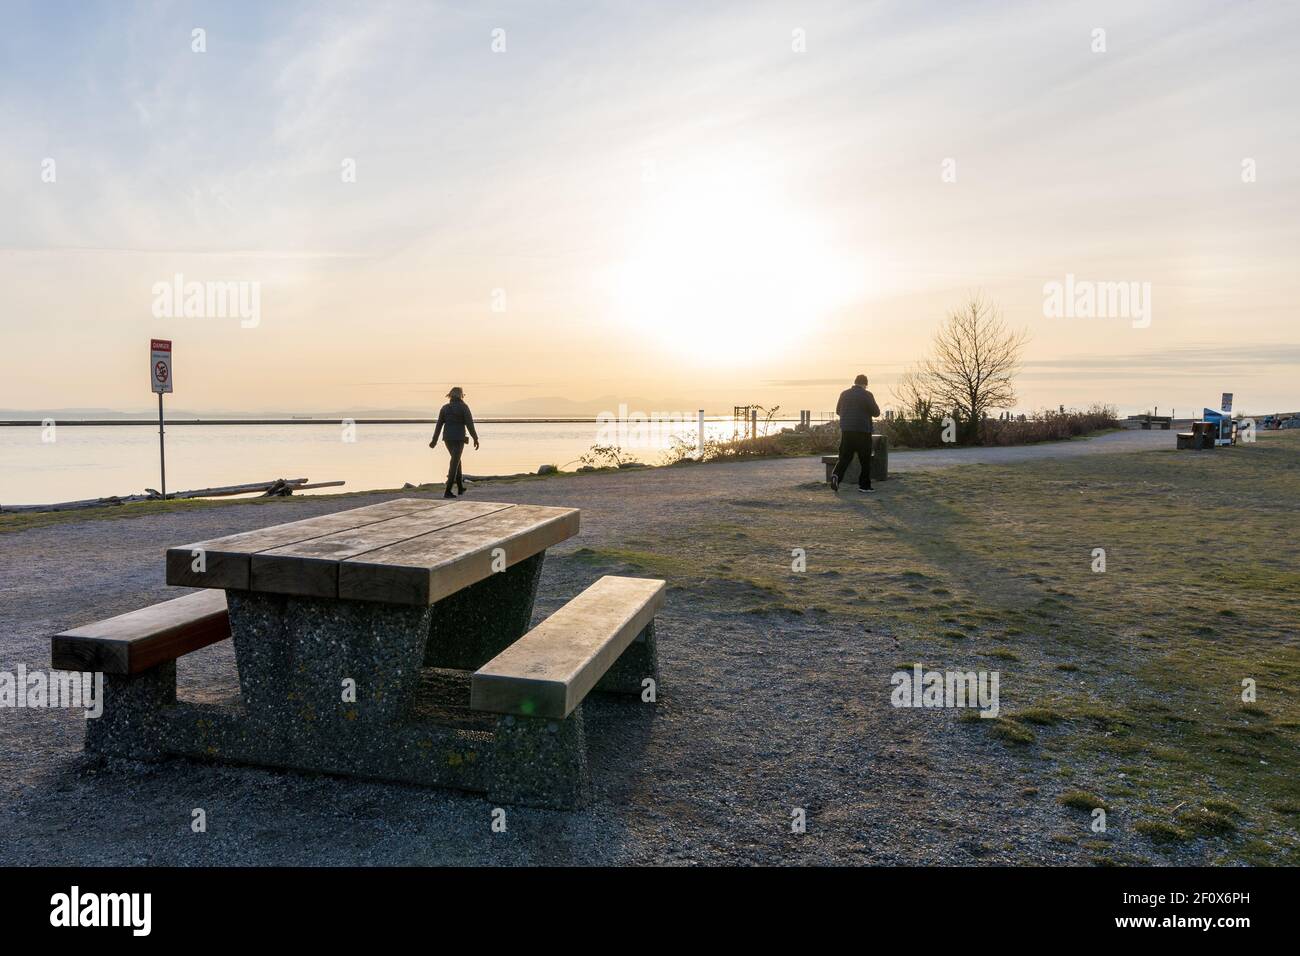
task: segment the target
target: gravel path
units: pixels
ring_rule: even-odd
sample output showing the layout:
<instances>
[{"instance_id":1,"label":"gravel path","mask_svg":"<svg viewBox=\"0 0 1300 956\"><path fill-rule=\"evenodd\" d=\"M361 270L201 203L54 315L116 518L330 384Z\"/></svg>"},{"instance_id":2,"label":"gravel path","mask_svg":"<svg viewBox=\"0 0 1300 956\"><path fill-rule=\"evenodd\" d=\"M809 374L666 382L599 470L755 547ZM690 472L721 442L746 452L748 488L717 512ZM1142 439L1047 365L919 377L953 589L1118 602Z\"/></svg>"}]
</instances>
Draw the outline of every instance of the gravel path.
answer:
<instances>
[{"instance_id":1,"label":"gravel path","mask_svg":"<svg viewBox=\"0 0 1300 956\"><path fill-rule=\"evenodd\" d=\"M1010 755L986 735L954 733L952 712L902 712L878 706L880 683L897 664L892 642L860 622L824 616L738 615L724 592L675 589L660 622L662 693L656 708L602 698L588 704L588 729L597 802L572 814L512 807L506 833L491 832L491 804L473 795L249 768L198 765L180 759L151 765L85 756L80 715L59 711L0 709L0 830L0 864L324 864L879 863L1081 863L1080 850L1050 840L1057 812L1024 798L1035 782L1033 760ZM166 598L162 557L164 547L398 497L410 492L278 501L122 519L74 521L0 535L0 670L48 667L48 634ZM719 499L751 498L821 478L819 461L805 458L609 473L477 485L471 498L582 507L583 534L548 553L537 612L543 618L603 572L573 555L580 548L615 548L716 516ZM909 452L891 455L891 469L904 473L972 462L1002 464L1039 458L1124 452L1172 446L1171 432L1121 432L1091 440L1025 447ZM181 659L181 695L211 699L237 689L232 646L226 641ZM791 811L806 809L807 833L791 833ZM189 830L194 808L206 810L208 832Z\"/></svg>"}]
</instances>

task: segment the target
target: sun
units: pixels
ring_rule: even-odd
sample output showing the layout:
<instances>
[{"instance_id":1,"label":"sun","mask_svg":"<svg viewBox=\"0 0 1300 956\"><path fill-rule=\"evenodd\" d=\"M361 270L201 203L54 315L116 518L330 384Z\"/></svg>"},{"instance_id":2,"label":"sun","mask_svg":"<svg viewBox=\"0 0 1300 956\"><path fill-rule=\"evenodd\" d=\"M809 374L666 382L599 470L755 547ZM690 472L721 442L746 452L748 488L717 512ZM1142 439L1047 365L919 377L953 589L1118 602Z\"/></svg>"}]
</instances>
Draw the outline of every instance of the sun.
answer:
<instances>
[{"instance_id":1,"label":"sun","mask_svg":"<svg viewBox=\"0 0 1300 956\"><path fill-rule=\"evenodd\" d=\"M712 364L748 362L773 357L788 349L793 341L817 331L828 313L854 286L855 269L830 249L812 213L788 204L778 191L752 175L720 174L699 177L659 192L648 200L628 244L629 254L614 270L612 287L617 315L642 337L669 351Z\"/></svg>"}]
</instances>

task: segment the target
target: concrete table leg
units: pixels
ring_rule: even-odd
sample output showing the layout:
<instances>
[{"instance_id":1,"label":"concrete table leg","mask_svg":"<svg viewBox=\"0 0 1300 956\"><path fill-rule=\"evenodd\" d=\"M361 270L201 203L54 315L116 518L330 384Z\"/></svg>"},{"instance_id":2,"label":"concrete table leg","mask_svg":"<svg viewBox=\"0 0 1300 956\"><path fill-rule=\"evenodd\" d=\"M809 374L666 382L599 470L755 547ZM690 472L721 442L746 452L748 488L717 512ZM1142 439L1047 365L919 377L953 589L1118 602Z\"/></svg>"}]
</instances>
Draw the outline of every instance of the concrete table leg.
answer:
<instances>
[{"instance_id":1,"label":"concrete table leg","mask_svg":"<svg viewBox=\"0 0 1300 956\"><path fill-rule=\"evenodd\" d=\"M544 559L543 551L509 568L445 598L434 604L424 666L475 671L520 638L529 629Z\"/></svg>"},{"instance_id":2,"label":"concrete table leg","mask_svg":"<svg viewBox=\"0 0 1300 956\"><path fill-rule=\"evenodd\" d=\"M174 661L168 661L140 673L132 675L104 674L103 713L97 718L87 718L85 747L90 752L146 760L160 759L164 754L164 732L163 709L176 703L176 669Z\"/></svg>"},{"instance_id":3,"label":"concrete table leg","mask_svg":"<svg viewBox=\"0 0 1300 956\"><path fill-rule=\"evenodd\" d=\"M541 718L503 716L498 720L495 745L488 770L488 799L503 803L566 809L580 808L590 802L591 786L582 709L580 704L566 719L557 721Z\"/></svg>"},{"instance_id":4,"label":"concrete table leg","mask_svg":"<svg viewBox=\"0 0 1300 956\"><path fill-rule=\"evenodd\" d=\"M406 716L418 685L432 609L363 601L305 598L229 590L227 596L243 701L250 719L272 728L289 728L301 722L350 726L392 723Z\"/></svg>"},{"instance_id":5,"label":"concrete table leg","mask_svg":"<svg viewBox=\"0 0 1300 956\"><path fill-rule=\"evenodd\" d=\"M659 679L654 621L651 621L624 651L595 686L596 691L619 694L640 696L644 689L644 682L647 678L653 680L657 686Z\"/></svg>"}]
</instances>

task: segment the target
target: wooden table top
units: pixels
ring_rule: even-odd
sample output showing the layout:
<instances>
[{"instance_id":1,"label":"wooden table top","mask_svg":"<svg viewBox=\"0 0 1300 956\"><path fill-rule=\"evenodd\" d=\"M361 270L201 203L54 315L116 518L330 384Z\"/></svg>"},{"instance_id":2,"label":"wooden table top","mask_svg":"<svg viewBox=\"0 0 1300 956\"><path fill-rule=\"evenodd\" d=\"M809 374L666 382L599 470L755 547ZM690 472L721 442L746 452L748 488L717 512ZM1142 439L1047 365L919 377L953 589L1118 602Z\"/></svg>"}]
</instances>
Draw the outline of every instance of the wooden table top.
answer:
<instances>
[{"instance_id":1,"label":"wooden table top","mask_svg":"<svg viewBox=\"0 0 1300 956\"><path fill-rule=\"evenodd\" d=\"M178 586L239 589L290 595L367 600L416 605L429 605L501 569L497 548L502 549L507 568L579 532L579 509L478 501L430 499L399 499L172 548L167 550L167 584Z\"/></svg>"}]
</instances>

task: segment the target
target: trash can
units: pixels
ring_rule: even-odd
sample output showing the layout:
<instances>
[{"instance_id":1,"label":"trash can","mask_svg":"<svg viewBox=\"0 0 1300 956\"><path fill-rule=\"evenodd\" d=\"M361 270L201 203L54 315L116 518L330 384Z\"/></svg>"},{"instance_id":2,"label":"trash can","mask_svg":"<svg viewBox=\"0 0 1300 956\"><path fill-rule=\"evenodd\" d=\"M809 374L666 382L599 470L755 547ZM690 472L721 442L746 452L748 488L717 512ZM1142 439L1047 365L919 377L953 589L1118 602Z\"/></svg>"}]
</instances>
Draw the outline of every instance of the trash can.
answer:
<instances>
[{"instance_id":1,"label":"trash can","mask_svg":"<svg viewBox=\"0 0 1300 956\"><path fill-rule=\"evenodd\" d=\"M872 434L871 478L873 482L888 480L888 440L884 435ZM844 477L844 483L858 484L860 472L860 462L855 456ZM825 469L825 480L829 483L838 460L838 455L822 456L822 462Z\"/></svg>"}]
</instances>

